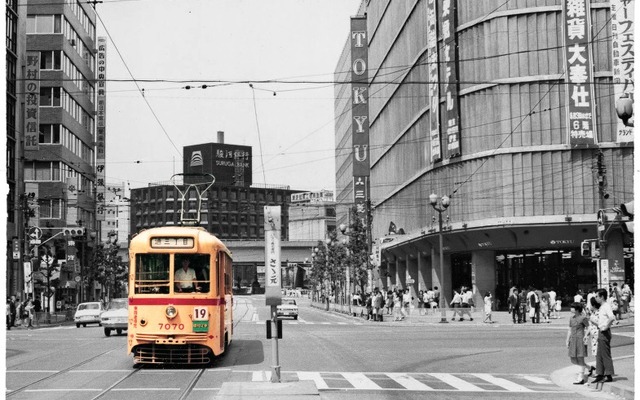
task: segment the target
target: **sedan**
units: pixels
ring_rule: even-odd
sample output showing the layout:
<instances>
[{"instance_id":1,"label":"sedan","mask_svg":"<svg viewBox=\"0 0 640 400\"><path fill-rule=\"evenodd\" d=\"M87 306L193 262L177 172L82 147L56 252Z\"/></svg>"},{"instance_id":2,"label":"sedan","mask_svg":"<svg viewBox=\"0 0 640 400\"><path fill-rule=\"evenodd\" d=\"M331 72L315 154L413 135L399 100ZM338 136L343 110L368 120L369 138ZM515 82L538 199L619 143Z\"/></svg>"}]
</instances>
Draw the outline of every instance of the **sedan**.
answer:
<instances>
[{"instance_id":1,"label":"sedan","mask_svg":"<svg viewBox=\"0 0 640 400\"><path fill-rule=\"evenodd\" d=\"M109 337L114 329L118 335L127 330L128 326L128 298L118 298L116 299L112 299L109 303L106 310L101 315L101 323L104 329L105 336Z\"/></svg>"},{"instance_id":2,"label":"sedan","mask_svg":"<svg viewBox=\"0 0 640 400\"><path fill-rule=\"evenodd\" d=\"M100 316L103 311L103 307L101 302L89 302L85 303L78 304L74 317L74 321L78 329L81 324L84 328L88 324L97 323L100 327L101 321Z\"/></svg>"},{"instance_id":3,"label":"sedan","mask_svg":"<svg viewBox=\"0 0 640 400\"><path fill-rule=\"evenodd\" d=\"M298 319L298 307L295 299L287 298L283 298L281 304L277 306L277 316L287 317L291 317L296 320Z\"/></svg>"}]
</instances>

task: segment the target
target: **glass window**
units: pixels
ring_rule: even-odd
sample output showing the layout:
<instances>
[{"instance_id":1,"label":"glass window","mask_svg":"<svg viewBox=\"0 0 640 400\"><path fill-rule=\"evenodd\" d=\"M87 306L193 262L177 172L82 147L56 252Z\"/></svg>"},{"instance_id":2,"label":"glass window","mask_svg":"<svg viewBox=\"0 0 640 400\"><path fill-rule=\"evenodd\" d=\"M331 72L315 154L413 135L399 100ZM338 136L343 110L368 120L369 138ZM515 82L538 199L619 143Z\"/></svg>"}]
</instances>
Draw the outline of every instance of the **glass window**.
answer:
<instances>
[{"instance_id":1,"label":"glass window","mask_svg":"<svg viewBox=\"0 0 640 400\"><path fill-rule=\"evenodd\" d=\"M170 271L169 254L137 254L135 260L135 294L157 293L168 294L170 286Z\"/></svg>"},{"instance_id":2,"label":"glass window","mask_svg":"<svg viewBox=\"0 0 640 400\"><path fill-rule=\"evenodd\" d=\"M34 15L29 15L28 17L27 15L26 33L35 33L36 31L36 16Z\"/></svg>"},{"instance_id":3,"label":"glass window","mask_svg":"<svg viewBox=\"0 0 640 400\"><path fill-rule=\"evenodd\" d=\"M54 28L54 22L53 15L38 15L36 19L36 33L52 33Z\"/></svg>"},{"instance_id":4,"label":"glass window","mask_svg":"<svg viewBox=\"0 0 640 400\"><path fill-rule=\"evenodd\" d=\"M174 292L179 293L190 293L197 292L208 293L210 289L210 256L207 254L175 254L174 265L175 265L174 280Z\"/></svg>"}]
</instances>

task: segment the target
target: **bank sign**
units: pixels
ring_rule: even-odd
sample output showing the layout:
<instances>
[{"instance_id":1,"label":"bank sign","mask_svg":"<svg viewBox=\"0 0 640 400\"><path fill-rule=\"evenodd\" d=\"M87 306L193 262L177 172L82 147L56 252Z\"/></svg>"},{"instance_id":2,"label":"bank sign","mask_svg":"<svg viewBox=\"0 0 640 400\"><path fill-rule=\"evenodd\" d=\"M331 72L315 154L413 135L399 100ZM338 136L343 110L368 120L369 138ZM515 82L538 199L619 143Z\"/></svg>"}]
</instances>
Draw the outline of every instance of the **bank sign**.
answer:
<instances>
[{"instance_id":1,"label":"bank sign","mask_svg":"<svg viewBox=\"0 0 640 400\"><path fill-rule=\"evenodd\" d=\"M252 150L250 146L246 146L211 143L183 147L183 171L186 173L210 174L215 177L215 185L234 186L250 186L252 183ZM185 176L185 183L195 183L202 182L202 177L189 177Z\"/></svg>"}]
</instances>

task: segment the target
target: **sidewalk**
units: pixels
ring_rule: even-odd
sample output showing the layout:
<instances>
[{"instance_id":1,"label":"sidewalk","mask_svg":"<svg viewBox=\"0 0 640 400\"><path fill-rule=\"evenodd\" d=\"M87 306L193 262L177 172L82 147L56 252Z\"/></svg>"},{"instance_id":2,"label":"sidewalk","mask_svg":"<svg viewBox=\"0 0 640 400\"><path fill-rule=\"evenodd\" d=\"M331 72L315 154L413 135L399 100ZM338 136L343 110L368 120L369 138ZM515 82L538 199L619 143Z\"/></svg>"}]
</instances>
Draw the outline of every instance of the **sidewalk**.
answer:
<instances>
[{"instance_id":1,"label":"sidewalk","mask_svg":"<svg viewBox=\"0 0 640 400\"><path fill-rule=\"evenodd\" d=\"M412 309L405 319L400 321L394 321L393 315L383 315L383 322L368 321L366 317L360 317L361 307L353 307L352 311L358 316L348 315L347 306L330 304L329 312L342 315L346 318L359 319L367 324L391 326L407 326L436 325L449 327L474 325L478 327L487 327L496 328L507 327L527 329L567 329L570 316L570 311L560 311L558 319L550 319L548 323L533 324L527 316L527 323L513 323L511 314L505 311L496 311L492 312L493 323L483 323L484 315L482 310L476 309L470 313L474 321L470 321L468 315L464 315L464 320L460 322L458 316L452 321L453 309L446 309L446 323L441 323L442 317L440 312L420 316L418 309ZM635 354L614 358L615 373L613 382L604 384L602 390L596 391L594 385L573 385L577 371L577 366L570 366L552 372L551 379L556 385L588 397L608 400L621 399L634 400L635 381L634 383L635 371L634 364ZM619 328L634 326L634 314L624 314L623 319L611 328L614 335ZM310 306L318 309L325 310L326 304L311 302ZM587 363L595 366L595 360Z\"/></svg>"}]
</instances>

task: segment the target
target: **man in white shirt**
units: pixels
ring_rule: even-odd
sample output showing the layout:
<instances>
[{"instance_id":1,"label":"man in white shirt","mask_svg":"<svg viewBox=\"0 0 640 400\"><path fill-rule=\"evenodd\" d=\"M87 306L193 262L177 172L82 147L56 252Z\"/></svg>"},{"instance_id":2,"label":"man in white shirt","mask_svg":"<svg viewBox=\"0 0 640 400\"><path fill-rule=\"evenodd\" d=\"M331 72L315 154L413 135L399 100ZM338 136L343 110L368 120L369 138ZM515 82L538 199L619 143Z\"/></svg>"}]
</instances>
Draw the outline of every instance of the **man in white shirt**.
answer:
<instances>
[{"instance_id":1,"label":"man in white shirt","mask_svg":"<svg viewBox=\"0 0 640 400\"><path fill-rule=\"evenodd\" d=\"M200 291L200 286L197 285L197 281L195 270L189 267L189 260L185 258L182 261L182 268L178 269L175 273L174 279L175 281L175 288L177 292L191 292L195 289Z\"/></svg>"},{"instance_id":2,"label":"man in white shirt","mask_svg":"<svg viewBox=\"0 0 640 400\"><path fill-rule=\"evenodd\" d=\"M611 382L614 371L613 363L611 355L611 326L616 319L611 308L607 300L608 293L606 289L598 289L595 296L596 301L601 305L597 315L592 315L591 321L597 324L599 330L597 343L596 364L596 378L590 383L607 382Z\"/></svg>"}]
</instances>

